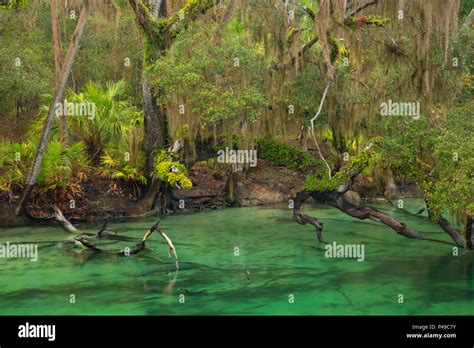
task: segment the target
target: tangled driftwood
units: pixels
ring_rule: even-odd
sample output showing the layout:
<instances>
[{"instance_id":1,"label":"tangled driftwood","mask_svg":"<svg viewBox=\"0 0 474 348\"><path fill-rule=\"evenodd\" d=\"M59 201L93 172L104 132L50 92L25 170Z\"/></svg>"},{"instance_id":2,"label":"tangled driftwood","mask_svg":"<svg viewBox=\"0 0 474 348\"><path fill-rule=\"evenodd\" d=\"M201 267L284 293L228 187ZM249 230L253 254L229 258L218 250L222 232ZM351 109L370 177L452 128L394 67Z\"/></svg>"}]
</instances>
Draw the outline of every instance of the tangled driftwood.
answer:
<instances>
[{"instance_id":1,"label":"tangled driftwood","mask_svg":"<svg viewBox=\"0 0 474 348\"><path fill-rule=\"evenodd\" d=\"M90 241L91 238L103 238L112 235L107 231L117 232L108 228L106 222L94 236L86 235L79 230L66 219L60 209L55 205L51 205L54 212L54 218L65 231L76 234L68 240L71 244L92 250L95 252L105 252ZM154 231L157 231L166 241L169 247L169 252L168 256L171 257L171 253L175 256L176 269L179 269L179 263L176 249L172 241L164 231L159 226L160 221L157 221L145 234L141 242L132 248L126 248L111 253L115 255L128 256L137 254L145 249L146 245L145 246L146 241Z\"/></svg>"}]
</instances>

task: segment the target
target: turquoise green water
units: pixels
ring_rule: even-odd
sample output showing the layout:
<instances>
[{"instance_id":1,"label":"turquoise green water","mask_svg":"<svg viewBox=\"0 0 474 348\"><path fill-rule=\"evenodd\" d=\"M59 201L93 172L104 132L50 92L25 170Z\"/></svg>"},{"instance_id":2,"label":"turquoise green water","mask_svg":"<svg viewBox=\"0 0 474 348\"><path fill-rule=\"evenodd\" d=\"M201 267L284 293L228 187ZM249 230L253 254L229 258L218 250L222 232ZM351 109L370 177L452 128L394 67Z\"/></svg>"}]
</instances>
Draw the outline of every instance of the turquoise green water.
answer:
<instances>
[{"instance_id":1,"label":"turquoise green water","mask_svg":"<svg viewBox=\"0 0 474 348\"><path fill-rule=\"evenodd\" d=\"M148 244L151 250L127 257L103 256L87 251L80 252L60 243L69 236L56 226L27 227L0 229L0 244L36 242L39 246L38 262L22 259L0 259L0 315L204 315L208 314L251 315L437 315L474 314L474 255L470 253L461 258L453 256L451 244L412 240L399 236L390 229L375 222L355 220L333 208L306 206L306 211L320 218L325 224L324 237L326 241L344 244L364 244L365 260L359 263L354 259L326 258L324 247L317 242L312 226L300 226L291 220L291 210L275 207L227 209L198 214L165 217L161 225L175 243L183 268L175 273L173 259L168 259L168 248L159 235L152 235ZM135 245L155 220L146 220L109 224L122 236L134 238L130 241L105 241L97 243L103 248L112 250ZM436 226L385 206L385 210L431 238L448 241L444 233ZM79 227L88 232L99 230L98 224ZM75 295L75 303L70 303L71 295ZM403 295L403 303L399 303L399 294ZM413 201L413 210L418 209Z\"/></svg>"}]
</instances>

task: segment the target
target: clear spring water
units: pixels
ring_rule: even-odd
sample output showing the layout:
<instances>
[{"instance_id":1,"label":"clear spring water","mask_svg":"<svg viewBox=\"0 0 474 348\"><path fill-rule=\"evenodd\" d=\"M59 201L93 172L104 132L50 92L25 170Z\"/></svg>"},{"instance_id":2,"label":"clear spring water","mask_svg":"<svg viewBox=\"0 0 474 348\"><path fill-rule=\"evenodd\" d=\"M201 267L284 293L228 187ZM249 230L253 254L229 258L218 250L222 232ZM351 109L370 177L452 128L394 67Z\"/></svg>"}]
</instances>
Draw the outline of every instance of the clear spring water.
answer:
<instances>
[{"instance_id":1,"label":"clear spring water","mask_svg":"<svg viewBox=\"0 0 474 348\"><path fill-rule=\"evenodd\" d=\"M168 259L168 248L161 236L152 234L147 245L151 250L127 258L75 250L60 243L70 236L54 225L0 229L0 243L39 243L39 257L37 263L24 259L0 259L0 315L283 315L474 315L474 257L472 252L461 258L453 256L452 245L404 238L387 227L373 221L358 221L330 207L307 205L304 210L320 219L325 223L324 237L328 242L365 244L365 260L358 263L355 259L325 258L324 246L318 243L312 226L295 224L290 209L276 206L227 209L197 214L169 216L162 220L161 225L175 243L183 269L175 273L173 258ZM136 244L156 219L108 224L127 240L94 242L104 249L116 250ZM449 241L445 233L431 223L409 216L393 207L383 206L385 210L431 238ZM78 226L84 231L93 232L100 228L99 224ZM410 210L417 211L418 203L412 200ZM76 303L70 303L72 293ZM398 302L401 293L404 301Z\"/></svg>"}]
</instances>

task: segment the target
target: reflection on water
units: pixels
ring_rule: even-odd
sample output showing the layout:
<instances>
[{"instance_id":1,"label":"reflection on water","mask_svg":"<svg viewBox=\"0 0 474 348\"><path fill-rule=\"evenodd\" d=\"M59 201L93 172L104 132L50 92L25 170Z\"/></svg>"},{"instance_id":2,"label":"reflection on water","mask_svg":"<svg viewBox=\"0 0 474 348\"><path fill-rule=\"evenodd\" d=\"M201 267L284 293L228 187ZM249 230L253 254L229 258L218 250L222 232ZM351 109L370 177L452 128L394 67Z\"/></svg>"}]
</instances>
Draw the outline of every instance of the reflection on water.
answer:
<instances>
[{"instance_id":1,"label":"reflection on water","mask_svg":"<svg viewBox=\"0 0 474 348\"><path fill-rule=\"evenodd\" d=\"M291 210L276 207L228 209L199 214L165 217L161 225L173 240L181 260L181 269L176 273L173 258L168 259L168 247L159 235L150 237L148 245L150 250L135 256L121 257L74 250L62 243L68 236L59 227L47 226L0 229L0 243L38 243L39 258L37 262L21 259L0 259L0 314L27 315L77 314L134 315L226 314L295 315L318 315L385 314L389 315L474 314L473 304L474 294L473 278L474 252L461 258L452 256L452 245L433 242L412 240L399 236L389 228L372 221L357 221L332 208L307 206L307 211L325 222L325 241L343 244L365 244L365 262L358 262L354 259L325 258L324 247L317 242L312 226L300 226L291 220ZM97 242L102 249L115 250L134 245L155 220L146 220L110 224L123 238ZM390 208L382 207L432 239L450 241L438 227ZM98 225L80 226L84 231L98 231ZM404 304L397 303L400 293L404 299ZM75 296L75 303L70 303L71 294Z\"/></svg>"}]
</instances>

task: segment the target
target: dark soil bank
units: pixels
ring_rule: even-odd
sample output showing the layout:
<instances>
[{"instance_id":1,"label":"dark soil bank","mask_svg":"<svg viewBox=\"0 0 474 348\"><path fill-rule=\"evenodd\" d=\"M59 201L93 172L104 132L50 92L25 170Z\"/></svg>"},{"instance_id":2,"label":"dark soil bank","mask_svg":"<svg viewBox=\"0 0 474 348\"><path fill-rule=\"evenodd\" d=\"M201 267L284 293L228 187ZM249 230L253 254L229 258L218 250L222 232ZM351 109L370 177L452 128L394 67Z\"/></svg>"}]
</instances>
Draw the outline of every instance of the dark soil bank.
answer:
<instances>
[{"instance_id":1,"label":"dark soil bank","mask_svg":"<svg viewBox=\"0 0 474 348\"><path fill-rule=\"evenodd\" d=\"M186 190L171 189L167 204L166 213L178 213L218 209L230 206L255 206L287 202L295 197L296 193L303 190L305 174L284 167L271 165L267 160L259 159L258 166L245 172L241 171L234 172L228 167L213 167L204 162L198 162L188 171L193 184L192 189ZM51 204L56 204L68 219L75 221L88 221L121 220L136 217L130 212L144 195L145 188L123 182L106 179L95 174L91 175L82 175L81 181L72 183L70 187L46 193L35 192L29 202L27 212L28 219L14 219L13 207L20 193L19 189L9 194L3 193L0 198L0 225L22 224L31 220L49 220L52 216ZM352 202L368 201L387 202L383 197L383 190L369 177L360 177L354 185L351 196ZM413 185L404 185L399 185L402 196L407 197L417 196L417 192ZM152 209L151 214L160 212Z\"/></svg>"}]
</instances>

